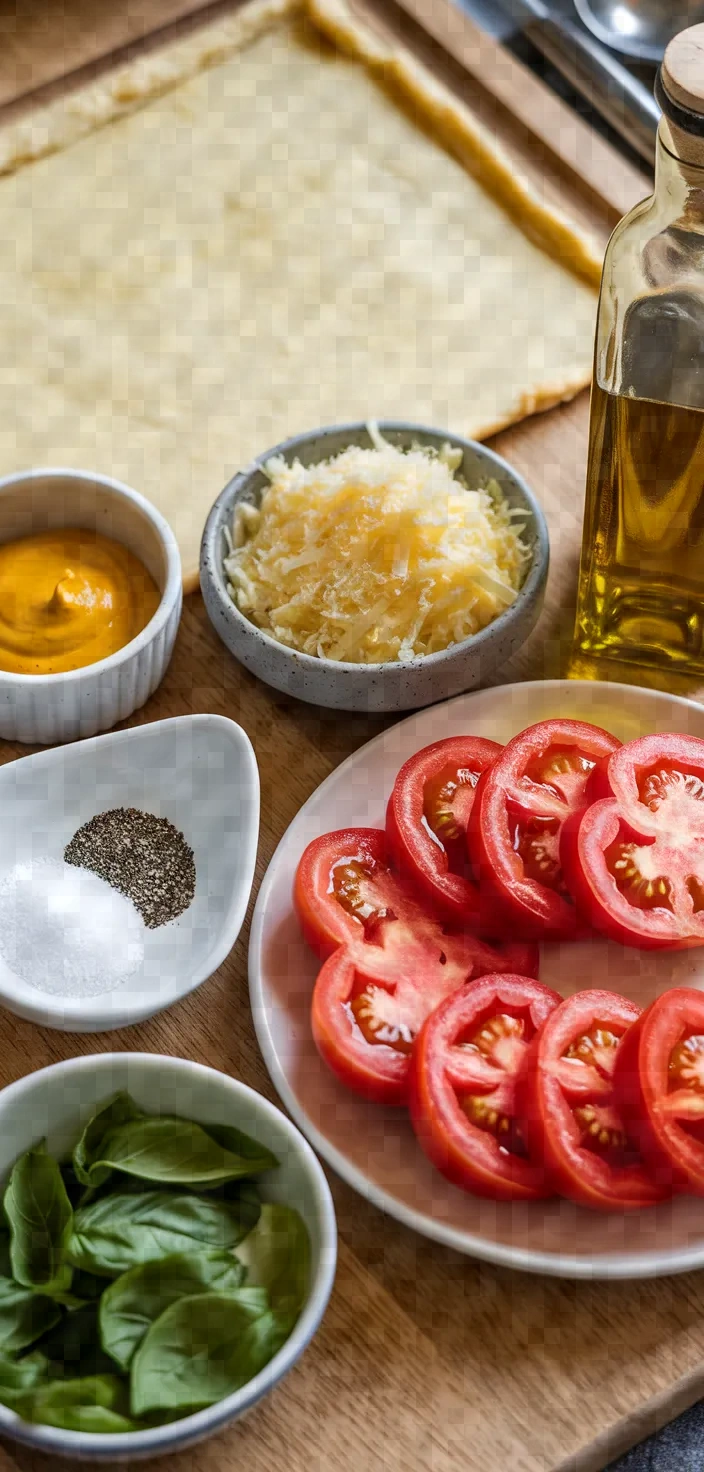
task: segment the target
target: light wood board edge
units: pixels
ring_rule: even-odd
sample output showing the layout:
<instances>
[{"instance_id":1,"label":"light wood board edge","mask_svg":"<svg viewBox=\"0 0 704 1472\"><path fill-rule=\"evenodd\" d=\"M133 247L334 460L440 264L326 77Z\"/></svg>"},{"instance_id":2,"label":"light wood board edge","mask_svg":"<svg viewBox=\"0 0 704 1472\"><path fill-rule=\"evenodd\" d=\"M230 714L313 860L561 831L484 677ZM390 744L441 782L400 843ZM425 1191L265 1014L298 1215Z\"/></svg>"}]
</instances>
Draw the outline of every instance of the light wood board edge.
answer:
<instances>
[{"instance_id":1,"label":"light wood board edge","mask_svg":"<svg viewBox=\"0 0 704 1472\"><path fill-rule=\"evenodd\" d=\"M611 1463L660 1430L690 1408L704 1396L704 1367L698 1367L693 1371L682 1377L657 1395L651 1398L635 1411L600 1434L589 1444L554 1467L551 1472L600 1472Z\"/></svg>"},{"instance_id":2,"label":"light wood board edge","mask_svg":"<svg viewBox=\"0 0 704 1472\"><path fill-rule=\"evenodd\" d=\"M619 218L651 191L652 181L604 139L522 63L489 35L480 30L453 0L396 0L397 4L418 23L487 91L521 122L555 157L559 164L585 183L615 216Z\"/></svg>"}]
</instances>

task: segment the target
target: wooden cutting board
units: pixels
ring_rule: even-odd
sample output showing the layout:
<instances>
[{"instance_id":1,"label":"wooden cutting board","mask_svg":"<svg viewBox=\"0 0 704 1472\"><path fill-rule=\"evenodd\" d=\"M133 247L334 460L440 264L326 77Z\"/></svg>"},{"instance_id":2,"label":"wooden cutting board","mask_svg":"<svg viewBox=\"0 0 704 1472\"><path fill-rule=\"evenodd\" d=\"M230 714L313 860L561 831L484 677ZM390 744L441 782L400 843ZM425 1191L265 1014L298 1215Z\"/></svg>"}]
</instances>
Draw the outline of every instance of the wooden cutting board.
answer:
<instances>
[{"instance_id":1,"label":"wooden cutting board","mask_svg":"<svg viewBox=\"0 0 704 1472\"><path fill-rule=\"evenodd\" d=\"M704 1393L704 1280L697 1275L632 1284L573 1284L495 1270L423 1240L382 1215L331 1175L340 1229L339 1267L333 1298L320 1333L295 1371L247 1421L200 1447L168 1460L168 1472L276 1472L283 1465L294 1472L465 1472L597 1472L614 1456ZM618 216L647 191L647 182L515 61L442 0L358 0L381 28L402 36L473 106L543 189L604 237ZM163 686L136 720L141 722L197 711L220 712L240 721L255 745L262 780L262 830L256 887L283 831L307 797L336 764L381 728L381 721L307 708L267 690L230 658L209 626L199 596L187 599L175 657ZM194 0L61 0L36 0L31 7L0 0L0 117L29 108L138 47L151 46L227 8ZM64 1036L0 1013L0 1086L63 1057L96 1051L136 1049L186 1056L232 1073L274 1098L254 1037L247 999L246 930L218 975L193 997L144 1025L114 1035ZM588 407L585 394L572 404L526 422L499 437L497 444L536 488L549 518L553 557L545 612L535 636L495 681L558 675L571 629L581 527ZM0 1448L0 1472L58 1472L62 1464L8 1445ZM27 754L24 749L3 746L0 761Z\"/></svg>"}]
</instances>

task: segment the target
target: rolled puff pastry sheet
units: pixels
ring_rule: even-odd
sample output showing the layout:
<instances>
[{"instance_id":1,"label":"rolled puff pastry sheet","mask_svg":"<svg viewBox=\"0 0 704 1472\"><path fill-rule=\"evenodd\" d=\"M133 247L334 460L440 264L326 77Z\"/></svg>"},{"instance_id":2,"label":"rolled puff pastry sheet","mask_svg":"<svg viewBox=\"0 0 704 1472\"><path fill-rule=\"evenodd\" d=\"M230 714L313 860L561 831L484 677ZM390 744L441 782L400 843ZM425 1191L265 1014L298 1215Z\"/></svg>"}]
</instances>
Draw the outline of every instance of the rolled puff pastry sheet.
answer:
<instances>
[{"instance_id":1,"label":"rolled puff pastry sheet","mask_svg":"<svg viewBox=\"0 0 704 1472\"><path fill-rule=\"evenodd\" d=\"M33 114L0 133L0 301L3 346L0 421L0 474L54 464L93 469L118 477L148 496L168 517L180 543L186 588L195 587L202 525L213 501L230 476L288 435L335 421L400 417L479 437L573 394L589 380L600 251L542 202L466 110L406 53L387 50L338 0L313 0L306 14L287 0L252 0L244 9Z\"/></svg>"}]
</instances>

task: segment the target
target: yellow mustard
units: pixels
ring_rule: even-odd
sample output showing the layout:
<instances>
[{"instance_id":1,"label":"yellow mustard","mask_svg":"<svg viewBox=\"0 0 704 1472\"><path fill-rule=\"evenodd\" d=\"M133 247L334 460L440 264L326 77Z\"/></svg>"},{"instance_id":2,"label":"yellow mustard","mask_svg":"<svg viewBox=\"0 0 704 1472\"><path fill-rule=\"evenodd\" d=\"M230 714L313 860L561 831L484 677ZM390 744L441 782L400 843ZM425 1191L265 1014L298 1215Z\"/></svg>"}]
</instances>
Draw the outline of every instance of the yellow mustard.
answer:
<instances>
[{"instance_id":1,"label":"yellow mustard","mask_svg":"<svg viewBox=\"0 0 704 1472\"><path fill-rule=\"evenodd\" d=\"M22 674L51 674L70 671L98 662L125 646L146 626L158 607L160 595L155 583L139 559L120 543L87 529L62 528L32 535L0 546L0 670Z\"/></svg>"}]
</instances>

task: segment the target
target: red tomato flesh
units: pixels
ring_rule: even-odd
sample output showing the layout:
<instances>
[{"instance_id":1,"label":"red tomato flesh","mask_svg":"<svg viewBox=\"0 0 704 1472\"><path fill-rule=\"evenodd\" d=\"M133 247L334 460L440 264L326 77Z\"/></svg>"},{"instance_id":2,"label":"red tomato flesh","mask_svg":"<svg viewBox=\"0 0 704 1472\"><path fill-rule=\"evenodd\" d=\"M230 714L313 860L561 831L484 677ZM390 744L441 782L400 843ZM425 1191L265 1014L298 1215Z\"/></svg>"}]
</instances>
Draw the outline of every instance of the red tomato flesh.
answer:
<instances>
[{"instance_id":1,"label":"red tomato flesh","mask_svg":"<svg viewBox=\"0 0 704 1472\"><path fill-rule=\"evenodd\" d=\"M485 976L450 996L424 1022L411 1059L409 1102L412 1123L421 1145L430 1160L450 1181L466 1190L498 1200L535 1200L552 1193L541 1164L527 1153L526 1142L516 1118L515 1085L527 1049L547 1017L560 1003L559 995L532 979L514 975Z\"/></svg>"},{"instance_id":2,"label":"red tomato flesh","mask_svg":"<svg viewBox=\"0 0 704 1472\"><path fill-rule=\"evenodd\" d=\"M512 739L480 779L468 826L468 850L480 883L483 928L494 934L510 933L535 938L570 939L578 930L578 915L564 879L560 853L560 834L564 822L588 802L589 782L598 765L620 745L609 733L586 723L557 719L536 724Z\"/></svg>"},{"instance_id":3,"label":"red tomato flesh","mask_svg":"<svg viewBox=\"0 0 704 1472\"><path fill-rule=\"evenodd\" d=\"M587 812L565 824L560 850L565 874L577 904L596 928L622 944L644 948L684 948L704 944L704 740L676 735L651 735L626 744L609 759L604 774L612 795L594 803Z\"/></svg>"},{"instance_id":4,"label":"red tomato flesh","mask_svg":"<svg viewBox=\"0 0 704 1472\"><path fill-rule=\"evenodd\" d=\"M648 1008L629 1031L616 1066L615 1087L619 1106L655 1179L670 1187L704 1195L704 993L692 988L676 988L664 993Z\"/></svg>"},{"instance_id":5,"label":"red tomato flesh","mask_svg":"<svg viewBox=\"0 0 704 1472\"><path fill-rule=\"evenodd\" d=\"M311 1012L312 1033L321 1057L345 1086L375 1103L401 1107L407 1100L409 1048L405 1021L399 1011L384 1022L382 1014L386 997L391 1008L395 1004L394 991L371 986L358 977L352 956L347 948L341 946L323 965L314 987ZM375 1028L370 1015L365 1015L378 998L379 1005Z\"/></svg>"},{"instance_id":6,"label":"red tomato flesh","mask_svg":"<svg viewBox=\"0 0 704 1472\"><path fill-rule=\"evenodd\" d=\"M628 1210L651 1206L668 1194L649 1176L632 1135L626 1129L615 1095L614 1072L624 1036L640 1015L640 1009L624 998L604 991L585 991L567 1000L553 1012L525 1054L516 1091L518 1119L530 1152L542 1161L554 1190L579 1204L600 1210Z\"/></svg>"},{"instance_id":7,"label":"red tomato flesh","mask_svg":"<svg viewBox=\"0 0 704 1472\"><path fill-rule=\"evenodd\" d=\"M417 981L422 975L431 986L434 978L442 980L443 996L472 976L488 971L515 970L519 963L526 974L537 973L539 958L537 946L521 944L493 947L479 940L470 929L452 933L389 867L385 832L374 829L347 829L324 835L307 846L298 867L294 888L294 903L305 939L323 960L342 945L355 948L356 965L366 974L387 984L395 984L401 976Z\"/></svg>"},{"instance_id":8,"label":"red tomato flesh","mask_svg":"<svg viewBox=\"0 0 704 1472\"><path fill-rule=\"evenodd\" d=\"M479 890L472 877L467 851L466 833L478 779L503 749L496 742L470 736L459 736L439 741L424 748L404 763L397 776L387 808L386 831L390 854L398 871L439 914L456 925L468 922L476 925L479 918Z\"/></svg>"}]
</instances>

